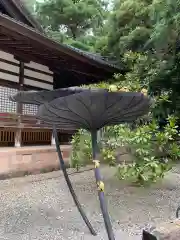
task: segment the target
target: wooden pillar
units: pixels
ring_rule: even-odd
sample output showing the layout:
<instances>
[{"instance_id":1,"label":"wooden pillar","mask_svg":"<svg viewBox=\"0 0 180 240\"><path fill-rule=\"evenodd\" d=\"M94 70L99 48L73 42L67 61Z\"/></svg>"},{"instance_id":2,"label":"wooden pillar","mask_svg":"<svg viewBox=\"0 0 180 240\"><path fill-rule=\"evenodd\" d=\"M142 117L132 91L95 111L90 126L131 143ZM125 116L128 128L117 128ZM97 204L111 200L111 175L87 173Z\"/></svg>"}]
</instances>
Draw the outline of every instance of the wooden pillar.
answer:
<instances>
[{"instance_id":1,"label":"wooden pillar","mask_svg":"<svg viewBox=\"0 0 180 240\"><path fill-rule=\"evenodd\" d=\"M53 130L52 132L51 143L52 146L55 146L55 139L53 134Z\"/></svg>"},{"instance_id":2,"label":"wooden pillar","mask_svg":"<svg viewBox=\"0 0 180 240\"><path fill-rule=\"evenodd\" d=\"M17 112L18 120L16 133L15 140L15 147L21 147L21 131L22 133L21 124L21 118L23 107L22 103L17 103ZM22 91L24 87L23 88L24 84L24 62L22 61L20 61L19 74L19 86L18 90L21 91Z\"/></svg>"}]
</instances>

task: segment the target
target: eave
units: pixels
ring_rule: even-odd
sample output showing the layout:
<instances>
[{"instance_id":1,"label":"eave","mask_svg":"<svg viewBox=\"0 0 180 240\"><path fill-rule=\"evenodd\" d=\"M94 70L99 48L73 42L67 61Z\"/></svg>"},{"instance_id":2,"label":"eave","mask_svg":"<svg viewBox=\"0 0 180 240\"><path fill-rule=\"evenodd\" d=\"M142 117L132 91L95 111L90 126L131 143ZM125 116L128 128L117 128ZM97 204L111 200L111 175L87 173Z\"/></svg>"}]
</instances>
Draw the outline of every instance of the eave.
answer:
<instances>
[{"instance_id":1,"label":"eave","mask_svg":"<svg viewBox=\"0 0 180 240\"><path fill-rule=\"evenodd\" d=\"M0 0L0 5L2 5L6 11L8 16L9 16L23 23L28 25L28 26L32 27L41 32L43 32L43 30L41 26L32 16L26 8L23 3L22 0Z\"/></svg>"},{"instance_id":2,"label":"eave","mask_svg":"<svg viewBox=\"0 0 180 240\"><path fill-rule=\"evenodd\" d=\"M23 24L5 15L0 14L0 49L12 54L17 58L18 58L25 62L33 61L44 65L48 66L52 71L59 72L63 71L72 72L80 76L87 76L95 80L97 79L102 81L111 77L115 73L121 72L120 68L109 63L103 60L98 60L87 55L80 51L76 51L70 47L56 42L48 38L44 35L38 31Z\"/></svg>"}]
</instances>

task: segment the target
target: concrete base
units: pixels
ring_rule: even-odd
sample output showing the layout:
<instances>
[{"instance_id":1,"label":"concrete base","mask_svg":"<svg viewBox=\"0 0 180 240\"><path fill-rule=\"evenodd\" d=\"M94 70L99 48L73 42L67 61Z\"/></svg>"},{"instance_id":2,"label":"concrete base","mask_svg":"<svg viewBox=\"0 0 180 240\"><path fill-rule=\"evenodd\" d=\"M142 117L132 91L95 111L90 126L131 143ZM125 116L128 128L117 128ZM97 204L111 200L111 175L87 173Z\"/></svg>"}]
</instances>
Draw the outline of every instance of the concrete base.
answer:
<instances>
[{"instance_id":1,"label":"concrete base","mask_svg":"<svg viewBox=\"0 0 180 240\"><path fill-rule=\"evenodd\" d=\"M4 179L10 177L17 177L25 175L32 174L43 173L55 170L59 170L60 168L58 157L56 151L55 146L40 146L38 147L32 147L10 148L0 148L0 179ZM71 146L69 145L63 145L65 146L61 146L63 157L67 165L69 165L70 154L71 150Z\"/></svg>"}]
</instances>

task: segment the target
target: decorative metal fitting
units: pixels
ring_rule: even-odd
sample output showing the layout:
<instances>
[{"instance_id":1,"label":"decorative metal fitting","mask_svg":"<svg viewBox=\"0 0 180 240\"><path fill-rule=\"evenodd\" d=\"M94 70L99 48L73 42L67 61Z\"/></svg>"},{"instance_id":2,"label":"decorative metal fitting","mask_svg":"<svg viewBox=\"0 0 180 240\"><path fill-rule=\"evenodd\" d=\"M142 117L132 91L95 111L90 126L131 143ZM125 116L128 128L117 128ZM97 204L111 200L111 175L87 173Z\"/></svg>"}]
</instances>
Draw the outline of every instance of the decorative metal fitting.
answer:
<instances>
[{"instance_id":1,"label":"decorative metal fitting","mask_svg":"<svg viewBox=\"0 0 180 240\"><path fill-rule=\"evenodd\" d=\"M98 168L100 165L100 161L98 160L93 160L93 161L95 168Z\"/></svg>"},{"instance_id":2,"label":"decorative metal fitting","mask_svg":"<svg viewBox=\"0 0 180 240\"><path fill-rule=\"evenodd\" d=\"M104 182L100 181L98 183L97 181L97 186L99 191L104 192L104 187L105 189L104 184Z\"/></svg>"}]
</instances>

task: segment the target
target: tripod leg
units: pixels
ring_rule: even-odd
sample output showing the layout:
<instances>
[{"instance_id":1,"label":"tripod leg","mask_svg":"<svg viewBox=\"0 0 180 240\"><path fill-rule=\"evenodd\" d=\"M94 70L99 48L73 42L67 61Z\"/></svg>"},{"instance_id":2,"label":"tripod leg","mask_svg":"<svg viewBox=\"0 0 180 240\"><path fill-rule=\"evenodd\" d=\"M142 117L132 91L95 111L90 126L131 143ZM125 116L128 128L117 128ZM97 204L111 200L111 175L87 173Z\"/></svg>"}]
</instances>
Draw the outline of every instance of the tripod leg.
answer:
<instances>
[{"instance_id":1,"label":"tripod leg","mask_svg":"<svg viewBox=\"0 0 180 240\"><path fill-rule=\"evenodd\" d=\"M112 226L109 215L107 208L107 207L104 194L104 184L101 177L100 168L99 170L100 164L98 160L96 160L97 146L97 132L92 132L92 144L94 168L95 176L98 189L98 193L100 204L101 209L103 216L106 229L108 235L108 239L111 240L115 240L115 238L113 232Z\"/></svg>"},{"instance_id":2,"label":"tripod leg","mask_svg":"<svg viewBox=\"0 0 180 240\"><path fill-rule=\"evenodd\" d=\"M53 134L55 139L56 147L60 163L61 168L63 172L64 176L65 179L71 194L74 201L83 219L90 231L93 236L97 235L91 224L88 219L83 210L78 200L74 190L71 182L69 178L68 174L66 170L66 168L62 155L59 144L59 142L56 127L53 127Z\"/></svg>"}]
</instances>

